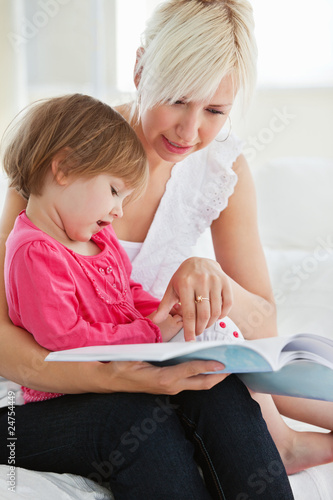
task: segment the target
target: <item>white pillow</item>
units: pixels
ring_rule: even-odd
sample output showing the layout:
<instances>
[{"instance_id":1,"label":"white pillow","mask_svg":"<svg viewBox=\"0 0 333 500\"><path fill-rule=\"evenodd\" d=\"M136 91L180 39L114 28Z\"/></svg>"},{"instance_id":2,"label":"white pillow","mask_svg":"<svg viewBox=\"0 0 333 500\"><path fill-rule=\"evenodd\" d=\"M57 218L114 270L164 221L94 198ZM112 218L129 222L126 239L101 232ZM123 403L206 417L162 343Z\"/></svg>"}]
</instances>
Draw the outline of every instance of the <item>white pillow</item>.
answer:
<instances>
[{"instance_id":1,"label":"white pillow","mask_svg":"<svg viewBox=\"0 0 333 500\"><path fill-rule=\"evenodd\" d=\"M45 472L37 472L16 467L15 472L15 491L10 490L8 467L5 465L0 465L0 496L1 500L46 500L112 500L113 497L110 491L89 479L84 478L73 474L60 474Z\"/></svg>"},{"instance_id":2,"label":"white pillow","mask_svg":"<svg viewBox=\"0 0 333 500\"><path fill-rule=\"evenodd\" d=\"M257 192L259 226L263 244L272 247L294 247L313 248L326 242L331 248L333 254L333 160L321 158L293 158L278 158L269 162L253 173Z\"/></svg>"},{"instance_id":3,"label":"white pillow","mask_svg":"<svg viewBox=\"0 0 333 500\"><path fill-rule=\"evenodd\" d=\"M286 250L265 248L265 253L269 270L278 311L278 320L279 334L284 336L299 333L312 333L329 337L333 339L333 255L324 251L319 254L314 250Z\"/></svg>"}]
</instances>

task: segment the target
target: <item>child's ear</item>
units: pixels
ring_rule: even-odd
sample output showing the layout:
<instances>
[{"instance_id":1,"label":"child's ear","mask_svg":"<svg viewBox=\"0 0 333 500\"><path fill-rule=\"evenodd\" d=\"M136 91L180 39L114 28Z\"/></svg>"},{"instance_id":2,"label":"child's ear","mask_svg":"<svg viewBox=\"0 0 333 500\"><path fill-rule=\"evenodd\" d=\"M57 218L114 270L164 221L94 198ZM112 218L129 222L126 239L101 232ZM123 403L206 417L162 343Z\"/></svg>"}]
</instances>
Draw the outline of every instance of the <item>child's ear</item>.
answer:
<instances>
[{"instance_id":1,"label":"child's ear","mask_svg":"<svg viewBox=\"0 0 333 500\"><path fill-rule=\"evenodd\" d=\"M68 151L64 150L62 150L55 154L52 160L51 164L51 168L53 175L54 179L59 185L63 186L67 184L68 180L68 175L65 170L65 162L66 158L68 155Z\"/></svg>"},{"instance_id":2,"label":"child's ear","mask_svg":"<svg viewBox=\"0 0 333 500\"><path fill-rule=\"evenodd\" d=\"M142 70L142 68L138 69L140 65L140 61L144 53L144 49L143 47L139 47L136 52L136 61L134 71L134 82L137 89L138 87L140 82Z\"/></svg>"}]
</instances>

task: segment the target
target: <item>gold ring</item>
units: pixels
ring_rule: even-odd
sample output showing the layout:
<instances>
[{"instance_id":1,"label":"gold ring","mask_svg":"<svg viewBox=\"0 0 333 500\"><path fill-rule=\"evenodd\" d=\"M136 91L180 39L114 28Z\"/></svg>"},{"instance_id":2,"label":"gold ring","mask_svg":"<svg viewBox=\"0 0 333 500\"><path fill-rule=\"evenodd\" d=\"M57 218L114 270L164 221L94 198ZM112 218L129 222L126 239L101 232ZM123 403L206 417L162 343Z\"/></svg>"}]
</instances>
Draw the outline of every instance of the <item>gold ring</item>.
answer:
<instances>
[{"instance_id":1,"label":"gold ring","mask_svg":"<svg viewBox=\"0 0 333 500\"><path fill-rule=\"evenodd\" d=\"M200 303L205 300L210 301L210 299L205 297L199 296L197 296L195 302L196 303Z\"/></svg>"}]
</instances>

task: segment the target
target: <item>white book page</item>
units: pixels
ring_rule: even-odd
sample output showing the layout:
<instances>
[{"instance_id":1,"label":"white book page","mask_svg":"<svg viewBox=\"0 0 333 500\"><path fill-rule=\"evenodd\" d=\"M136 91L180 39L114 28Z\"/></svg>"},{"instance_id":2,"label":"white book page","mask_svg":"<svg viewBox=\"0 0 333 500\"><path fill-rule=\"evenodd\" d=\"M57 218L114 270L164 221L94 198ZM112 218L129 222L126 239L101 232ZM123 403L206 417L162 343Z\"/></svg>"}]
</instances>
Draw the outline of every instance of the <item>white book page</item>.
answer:
<instances>
[{"instance_id":1,"label":"white book page","mask_svg":"<svg viewBox=\"0 0 333 500\"><path fill-rule=\"evenodd\" d=\"M329 367L333 368L333 341L324 337L314 336L310 334L300 334L291 339L285 347L284 351L289 353L295 359L305 359L317 362Z\"/></svg>"},{"instance_id":2,"label":"white book page","mask_svg":"<svg viewBox=\"0 0 333 500\"><path fill-rule=\"evenodd\" d=\"M63 351L58 351L50 353L45 360L50 361L90 361L94 360L103 361L133 361L137 360L146 361L166 361L173 358L178 357L197 352L201 350L212 349L212 359L213 357L214 347L230 345L235 346L235 342L221 341L204 341L202 342L182 342L166 343L114 345L85 347ZM281 350L288 340L288 339L276 337L274 338L253 340L236 343L242 350L245 348L258 352L274 369L278 368L278 362Z\"/></svg>"}]
</instances>

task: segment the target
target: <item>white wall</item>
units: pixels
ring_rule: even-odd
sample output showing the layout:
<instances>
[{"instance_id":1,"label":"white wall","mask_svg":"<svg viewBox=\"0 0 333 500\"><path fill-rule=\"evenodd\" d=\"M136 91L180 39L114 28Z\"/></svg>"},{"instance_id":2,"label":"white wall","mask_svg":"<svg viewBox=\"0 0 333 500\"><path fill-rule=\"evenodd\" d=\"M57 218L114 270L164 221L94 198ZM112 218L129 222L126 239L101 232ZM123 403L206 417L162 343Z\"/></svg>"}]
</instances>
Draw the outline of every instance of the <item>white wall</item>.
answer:
<instances>
[{"instance_id":1,"label":"white wall","mask_svg":"<svg viewBox=\"0 0 333 500\"><path fill-rule=\"evenodd\" d=\"M7 36L9 32L14 30L15 28L11 14L11 3L7 0L0 0L0 71L1 75L0 82L0 136L2 136L3 132L10 121L19 109L16 97L18 96L17 60L14 56L13 49L8 40ZM1 211L4 198L6 183L0 169L0 209Z\"/></svg>"},{"instance_id":2,"label":"white wall","mask_svg":"<svg viewBox=\"0 0 333 500\"><path fill-rule=\"evenodd\" d=\"M283 156L304 156L333 158L333 85L331 88L295 89L259 89L250 108L244 117L236 110L233 117L233 128L245 142L244 152L250 164L253 169L259 167L271 159Z\"/></svg>"},{"instance_id":3,"label":"white wall","mask_svg":"<svg viewBox=\"0 0 333 500\"><path fill-rule=\"evenodd\" d=\"M7 36L9 32L15 29L12 16L11 15L11 3L7 0L0 0L0 70L1 74L0 85L0 131L1 135L10 120L18 110L16 98L18 92L17 69L17 60Z\"/></svg>"}]
</instances>

